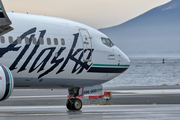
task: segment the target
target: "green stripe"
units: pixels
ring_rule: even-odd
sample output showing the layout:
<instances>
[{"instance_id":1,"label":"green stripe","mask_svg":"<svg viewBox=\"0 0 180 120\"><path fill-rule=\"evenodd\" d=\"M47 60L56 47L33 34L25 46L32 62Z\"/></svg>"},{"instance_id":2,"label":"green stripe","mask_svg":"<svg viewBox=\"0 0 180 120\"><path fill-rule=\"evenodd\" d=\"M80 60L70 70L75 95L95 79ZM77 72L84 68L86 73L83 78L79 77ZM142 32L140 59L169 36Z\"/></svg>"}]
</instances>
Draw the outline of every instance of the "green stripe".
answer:
<instances>
[{"instance_id":1,"label":"green stripe","mask_svg":"<svg viewBox=\"0 0 180 120\"><path fill-rule=\"evenodd\" d=\"M3 9L1 8L0 8L1 11Z\"/></svg>"},{"instance_id":2,"label":"green stripe","mask_svg":"<svg viewBox=\"0 0 180 120\"><path fill-rule=\"evenodd\" d=\"M10 80L10 92L9 92L7 97L6 97L7 99L10 95L12 91L12 81L13 83L11 73L7 67L5 65L5 67L7 70L9 74Z\"/></svg>"},{"instance_id":3,"label":"green stripe","mask_svg":"<svg viewBox=\"0 0 180 120\"><path fill-rule=\"evenodd\" d=\"M93 64L93 66L102 66L115 67L129 67L131 65L116 65L104 64Z\"/></svg>"}]
</instances>

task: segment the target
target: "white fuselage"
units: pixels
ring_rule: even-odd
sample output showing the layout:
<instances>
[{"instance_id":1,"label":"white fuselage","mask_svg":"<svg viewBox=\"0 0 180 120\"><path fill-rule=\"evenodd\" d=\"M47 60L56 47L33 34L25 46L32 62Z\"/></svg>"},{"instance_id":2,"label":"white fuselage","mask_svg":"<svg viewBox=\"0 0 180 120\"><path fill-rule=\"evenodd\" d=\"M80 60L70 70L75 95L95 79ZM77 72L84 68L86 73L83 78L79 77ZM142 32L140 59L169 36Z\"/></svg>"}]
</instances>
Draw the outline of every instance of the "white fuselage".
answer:
<instances>
[{"instance_id":1,"label":"white fuselage","mask_svg":"<svg viewBox=\"0 0 180 120\"><path fill-rule=\"evenodd\" d=\"M97 30L82 24L68 20L58 18L36 15L25 14L17 13L7 13L9 17L12 22L12 26L14 30L4 35L5 43L0 43L0 63L8 67L11 71L14 78L14 84L15 88L49 88L53 89L55 88L80 87L91 86L101 84L110 80L117 76L121 73L125 71L129 66L130 62L127 56L117 47L115 45L110 47L102 43L102 38L108 38L107 36ZM13 42L11 45L10 42L13 38ZM29 44L25 42L29 40ZM55 42L58 41L58 44Z\"/></svg>"}]
</instances>

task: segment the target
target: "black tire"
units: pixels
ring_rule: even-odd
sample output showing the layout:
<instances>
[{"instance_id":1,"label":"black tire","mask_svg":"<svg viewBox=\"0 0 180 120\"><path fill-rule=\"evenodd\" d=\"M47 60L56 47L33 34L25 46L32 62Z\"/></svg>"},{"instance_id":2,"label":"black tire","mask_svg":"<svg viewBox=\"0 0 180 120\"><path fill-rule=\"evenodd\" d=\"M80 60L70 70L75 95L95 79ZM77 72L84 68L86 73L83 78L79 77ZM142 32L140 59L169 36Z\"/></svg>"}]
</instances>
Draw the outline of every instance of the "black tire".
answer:
<instances>
[{"instance_id":1,"label":"black tire","mask_svg":"<svg viewBox=\"0 0 180 120\"><path fill-rule=\"evenodd\" d=\"M82 107L82 101L80 99L76 98L75 98L73 102L73 109L76 110L80 110Z\"/></svg>"},{"instance_id":2,"label":"black tire","mask_svg":"<svg viewBox=\"0 0 180 120\"><path fill-rule=\"evenodd\" d=\"M73 102L70 101L74 101L72 99L68 99L66 103L66 106L68 110L73 110Z\"/></svg>"}]
</instances>

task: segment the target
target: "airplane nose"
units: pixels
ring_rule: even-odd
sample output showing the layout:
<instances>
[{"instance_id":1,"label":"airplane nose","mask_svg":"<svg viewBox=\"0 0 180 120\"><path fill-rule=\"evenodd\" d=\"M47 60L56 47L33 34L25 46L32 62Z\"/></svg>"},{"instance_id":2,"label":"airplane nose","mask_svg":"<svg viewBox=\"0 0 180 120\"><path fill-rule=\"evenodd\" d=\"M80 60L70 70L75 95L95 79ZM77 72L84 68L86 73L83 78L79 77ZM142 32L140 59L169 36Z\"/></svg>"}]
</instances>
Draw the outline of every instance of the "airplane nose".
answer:
<instances>
[{"instance_id":1,"label":"airplane nose","mask_svg":"<svg viewBox=\"0 0 180 120\"><path fill-rule=\"evenodd\" d=\"M130 60L127 56L127 55L122 52L121 55L124 60L123 62L125 65L129 65L130 67Z\"/></svg>"},{"instance_id":2,"label":"airplane nose","mask_svg":"<svg viewBox=\"0 0 180 120\"><path fill-rule=\"evenodd\" d=\"M129 67L130 65L130 60L125 53L124 53L117 47L115 47L116 51L115 49L116 53L117 55L118 53L118 64L124 66Z\"/></svg>"},{"instance_id":3,"label":"airplane nose","mask_svg":"<svg viewBox=\"0 0 180 120\"><path fill-rule=\"evenodd\" d=\"M121 50L121 53L119 55L119 59L121 59L119 64L122 65L126 66L128 69L130 65L130 59L126 56L128 55L124 54Z\"/></svg>"}]
</instances>

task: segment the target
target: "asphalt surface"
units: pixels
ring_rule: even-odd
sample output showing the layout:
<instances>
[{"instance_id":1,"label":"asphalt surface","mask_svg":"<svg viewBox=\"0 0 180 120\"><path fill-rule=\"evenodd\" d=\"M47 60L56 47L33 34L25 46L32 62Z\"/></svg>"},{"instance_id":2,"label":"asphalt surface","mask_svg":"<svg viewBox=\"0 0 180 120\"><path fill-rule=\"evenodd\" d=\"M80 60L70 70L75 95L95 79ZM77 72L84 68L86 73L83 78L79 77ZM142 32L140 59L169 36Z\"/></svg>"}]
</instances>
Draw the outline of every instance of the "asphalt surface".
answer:
<instances>
[{"instance_id":1,"label":"asphalt surface","mask_svg":"<svg viewBox=\"0 0 180 120\"><path fill-rule=\"evenodd\" d=\"M108 87L104 88L104 91L109 91L113 94L112 95L111 99L107 101L102 98L103 99L88 99L88 96L83 96L85 97L81 99L84 105L95 104L104 104L119 105L140 104L180 104L180 86L143 86L139 87L137 86L135 87ZM5 100L7 101L0 102L0 106L35 106L40 105L44 106L49 105L65 105L66 103L68 91L67 89L55 90L33 90L15 89L9 99Z\"/></svg>"},{"instance_id":2,"label":"asphalt surface","mask_svg":"<svg viewBox=\"0 0 180 120\"><path fill-rule=\"evenodd\" d=\"M113 119L138 119L136 120L145 119L149 120L154 119L160 120L161 119L168 119L179 120L180 116L180 86L148 86L140 87L136 87L108 87L104 88L104 91L110 91L112 94L112 98L107 101L103 99L88 99L88 95L81 99L84 105L81 111L68 111L65 106L68 92L67 93L67 89L59 90L27 90L15 89L9 99L0 103L0 119L16 120L23 119L29 120L30 119L46 119L50 120L59 119L92 119L96 120Z\"/></svg>"},{"instance_id":3,"label":"asphalt surface","mask_svg":"<svg viewBox=\"0 0 180 120\"><path fill-rule=\"evenodd\" d=\"M83 107L81 111L70 111L66 110L65 106L16 106L0 107L0 119L5 120L37 120L55 120L59 119L63 120L67 120L71 119L76 120L117 120L125 119L130 120L179 120L180 116L180 105L173 105L111 105L107 106L91 105L87 105Z\"/></svg>"}]
</instances>

